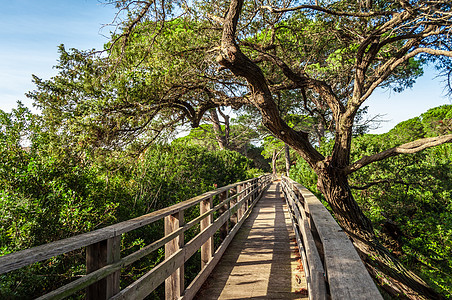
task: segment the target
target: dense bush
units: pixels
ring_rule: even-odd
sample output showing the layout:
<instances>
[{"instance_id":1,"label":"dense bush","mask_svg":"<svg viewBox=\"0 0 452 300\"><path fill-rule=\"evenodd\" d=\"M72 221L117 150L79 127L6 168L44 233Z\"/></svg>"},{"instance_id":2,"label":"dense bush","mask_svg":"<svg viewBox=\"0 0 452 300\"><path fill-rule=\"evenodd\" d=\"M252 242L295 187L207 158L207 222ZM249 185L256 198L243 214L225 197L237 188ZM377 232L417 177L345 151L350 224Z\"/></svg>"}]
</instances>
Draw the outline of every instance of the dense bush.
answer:
<instances>
[{"instance_id":1,"label":"dense bush","mask_svg":"<svg viewBox=\"0 0 452 300\"><path fill-rule=\"evenodd\" d=\"M11 113L0 112L0 247L1 255L64 238L138 216L171 205L220 186L252 177L256 170L252 168L251 161L235 152L225 151L210 152L200 147L157 145L149 148L138 157L128 156L117 158L117 153L105 154L101 157L94 157L89 152L71 148L59 143L59 136L44 130L40 127L38 118L21 106ZM85 273L84 256L81 250L0 276L0 298L25 299L39 295ZM122 241L122 248L126 253L160 237L162 233L162 223L125 235ZM127 283L156 264L164 254L160 252L123 271ZM29 148L22 147L25 137L32 143Z\"/></svg>"}]
</instances>

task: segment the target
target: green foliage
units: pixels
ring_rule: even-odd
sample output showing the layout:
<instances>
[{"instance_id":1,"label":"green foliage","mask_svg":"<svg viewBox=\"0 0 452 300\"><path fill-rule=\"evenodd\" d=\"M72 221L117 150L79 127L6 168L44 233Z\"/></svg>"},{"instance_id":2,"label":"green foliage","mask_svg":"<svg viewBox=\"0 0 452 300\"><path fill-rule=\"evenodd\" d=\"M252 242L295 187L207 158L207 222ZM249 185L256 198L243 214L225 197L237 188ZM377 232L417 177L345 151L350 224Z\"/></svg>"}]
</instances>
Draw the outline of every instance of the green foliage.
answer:
<instances>
[{"instance_id":1,"label":"green foliage","mask_svg":"<svg viewBox=\"0 0 452 300\"><path fill-rule=\"evenodd\" d=\"M446 144L414 154L397 156L371 164L361 169L350 177L350 184L354 190L354 197L374 225L378 235L384 240L388 247L412 269L440 291L446 295L452 294L452 260L450 254L452 250L452 145ZM452 105L445 105L430 110L418 117L400 123L387 133L379 135L366 134L356 137L353 141L351 162L365 155L371 155L410 141L421 138L451 133ZM321 195L317 189L317 177L304 160L299 159L290 172L291 178L303 184L321 199ZM320 150L323 154L330 153L333 142L324 144Z\"/></svg>"},{"instance_id":2,"label":"green foliage","mask_svg":"<svg viewBox=\"0 0 452 300\"><path fill-rule=\"evenodd\" d=\"M0 255L61 239L94 229L115 219L114 214L117 203L105 196L105 182L99 179L95 169L85 166L74 156L51 153L46 145L37 143L40 130L37 118L21 105L10 113L0 112L0 230ZM39 263L15 272L1 275L0 297L23 299L27 295L38 295L46 288L58 286L72 277L80 275L80 257L74 254L61 257L56 257L45 263ZM24 137L36 142L29 147L23 149Z\"/></svg>"},{"instance_id":3,"label":"green foliage","mask_svg":"<svg viewBox=\"0 0 452 300\"><path fill-rule=\"evenodd\" d=\"M265 137L262 144L264 148L262 152L262 155L266 158L272 158L272 156L275 151L277 152L281 150L284 146L284 143L278 139L272 136L269 136Z\"/></svg>"},{"instance_id":4,"label":"green foliage","mask_svg":"<svg viewBox=\"0 0 452 300\"><path fill-rule=\"evenodd\" d=\"M170 135L175 126L185 120L186 108L204 100L207 96L203 94L202 87L206 85L207 79L201 79L211 71L205 63L207 54L205 50L217 40L212 33L206 29L206 24L195 22L181 18L177 18L160 28L154 28L157 24L151 21L140 24L129 38L130 47L124 49L118 44L105 44L110 61L102 56L90 55L90 51L82 51L75 49L66 50L62 44L59 48L60 58L56 67L58 74L47 81L34 76L35 90L27 94L41 111L45 122L46 130L50 132L64 132L71 147L84 148L100 148L119 149L131 144L143 146L158 137L165 141L166 135ZM166 101L177 97L179 104ZM148 35L155 30L159 33L154 36ZM194 77L200 79L193 82Z\"/></svg>"},{"instance_id":5,"label":"green foliage","mask_svg":"<svg viewBox=\"0 0 452 300\"><path fill-rule=\"evenodd\" d=\"M11 113L0 112L0 250L2 255L75 235L138 216L188 199L211 189L253 177L257 170L252 168L252 162L236 152L226 151L210 151L200 147L177 145L157 145L151 147L137 158L128 156L122 157L114 152L107 152L100 156L92 156L89 150L72 149L63 143L68 139L42 129L41 120L21 105ZM45 261L20 270L1 275L0 298L22 299L32 295L36 296L70 281L74 277L84 275L84 255L81 250ZM163 231L161 223L125 235L122 240L122 250L126 253L139 248L161 236ZM125 283L148 270L162 259L162 252L157 250L155 254L124 270ZM21 146L26 136L31 145L27 149ZM188 272L186 276L194 276Z\"/></svg>"},{"instance_id":6,"label":"green foliage","mask_svg":"<svg viewBox=\"0 0 452 300\"><path fill-rule=\"evenodd\" d=\"M203 124L196 128L191 129L189 134L185 136L178 138L171 143L174 144L179 144L191 146L201 146L205 148L210 150L214 150L219 148L218 143L216 140L216 136L212 124Z\"/></svg>"},{"instance_id":7,"label":"green foliage","mask_svg":"<svg viewBox=\"0 0 452 300\"><path fill-rule=\"evenodd\" d=\"M452 166L450 158L452 157L452 144L446 144L411 155L403 155L387 159L368 166L358 171L349 179L352 185L361 188L354 193L355 198L374 224L379 233L385 240L390 248L410 267L445 294L452 295L452 260L450 256L452 249ZM362 156L380 152L384 150L415 139L452 132L451 128L447 126L451 120L452 106L448 105L432 109L418 117L399 124L387 134L379 135L364 135L354 140L352 161Z\"/></svg>"},{"instance_id":8,"label":"green foliage","mask_svg":"<svg viewBox=\"0 0 452 300\"><path fill-rule=\"evenodd\" d=\"M316 194L317 196L319 195L319 191L317 189L317 176L315 173L310 167L307 162L300 158L299 160L298 158L295 165L291 167L290 172L290 178L302 184L312 192Z\"/></svg>"},{"instance_id":9,"label":"green foliage","mask_svg":"<svg viewBox=\"0 0 452 300\"><path fill-rule=\"evenodd\" d=\"M302 184L318 197L325 204L324 198L320 191L317 188L317 175L312 169L307 162L300 157L297 157L295 165L291 167L290 172L290 178ZM323 140L317 148L317 149L322 155L326 156L330 154L334 145L332 141L327 142Z\"/></svg>"},{"instance_id":10,"label":"green foliage","mask_svg":"<svg viewBox=\"0 0 452 300\"><path fill-rule=\"evenodd\" d=\"M177 145L158 145L150 148L142 155L133 167L120 173L128 179L129 189L133 190L134 196L132 206L141 209L136 213L141 214L154 210L160 209L197 195L212 189L216 186L220 187L234 182L250 178L252 170L252 162L238 153L233 151L224 150L218 151L210 151L201 147ZM124 179L117 179L121 182L128 182Z\"/></svg>"}]
</instances>

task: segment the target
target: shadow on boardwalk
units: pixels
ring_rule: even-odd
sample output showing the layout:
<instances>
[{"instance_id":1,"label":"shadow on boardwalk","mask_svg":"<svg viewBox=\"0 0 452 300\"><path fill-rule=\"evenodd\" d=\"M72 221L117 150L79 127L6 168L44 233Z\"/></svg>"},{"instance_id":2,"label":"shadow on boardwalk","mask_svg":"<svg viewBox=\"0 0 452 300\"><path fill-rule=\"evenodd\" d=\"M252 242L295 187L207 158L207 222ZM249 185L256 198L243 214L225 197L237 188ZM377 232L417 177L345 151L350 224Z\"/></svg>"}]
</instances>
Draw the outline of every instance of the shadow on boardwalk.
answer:
<instances>
[{"instance_id":1,"label":"shadow on boardwalk","mask_svg":"<svg viewBox=\"0 0 452 300\"><path fill-rule=\"evenodd\" d=\"M263 197L257 204L253 211L233 240L220 261L195 298L200 300L209 299L303 299L308 297L295 292L307 287L303 272L299 267L299 257L291 224L284 199L281 194L279 182L274 182Z\"/></svg>"}]
</instances>

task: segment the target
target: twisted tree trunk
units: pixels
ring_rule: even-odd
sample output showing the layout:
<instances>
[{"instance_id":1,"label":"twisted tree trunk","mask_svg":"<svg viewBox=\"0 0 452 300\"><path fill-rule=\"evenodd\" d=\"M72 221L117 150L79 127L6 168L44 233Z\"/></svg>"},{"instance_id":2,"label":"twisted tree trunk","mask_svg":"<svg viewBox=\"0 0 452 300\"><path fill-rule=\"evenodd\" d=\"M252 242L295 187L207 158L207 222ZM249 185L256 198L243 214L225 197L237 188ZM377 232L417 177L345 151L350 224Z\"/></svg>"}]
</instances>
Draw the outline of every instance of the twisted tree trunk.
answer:
<instances>
[{"instance_id":1,"label":"twisted tree trunk","mask_svg":"<svg viewBox=\"0 0 452 300\"><path fill-rule=\"evenodd\" d=\"M295 71L280 58L267 54L261 57L278 66L286 77L298 88L303 89L308 88L320 95L331 111L335 126L335 143L332 155L325 157L311 144L307 133L294 130L282 119L265 76L259 66L243 53L236 41L236 33L238 21L244 2L243 0L231 0L228 11L223 21L223 30L220 49L217 61L223 68L228 69L237 77L242 77L246 79L251 94L250 103L258 109L262 116L263 125L269 129L275 136L286 143L300 154L318 175L318 187L331 207L340 225L348 234L362 255L362 259L367 265L370 272L378 282L381 277L388 281L391 288L390 295L414 299L442 299L442 296L437 293L419 278L402 266L380 243L376 237L370 220L366 217L354 199L348 183L347 176L367 164L377 160L415 149L424 149L436 144L430 141L421 141L422 146L414 145L407 145L408 150L403 148L390 149L381 156L365 157L361 160L351 164L349 160L354 119L359 108L368 96L364 92L365 72L374 58L378 49L378 44L371 44L372 39L367 39L360 47L353 94L345 105L334 92L331 86L325 82L311 78ZM437 143L452 142L452 137L436 142ZM372 93L371 88L366 93ZM385 78L381 77L382 82L389 74Z\"/></svg>"}]
</instances>

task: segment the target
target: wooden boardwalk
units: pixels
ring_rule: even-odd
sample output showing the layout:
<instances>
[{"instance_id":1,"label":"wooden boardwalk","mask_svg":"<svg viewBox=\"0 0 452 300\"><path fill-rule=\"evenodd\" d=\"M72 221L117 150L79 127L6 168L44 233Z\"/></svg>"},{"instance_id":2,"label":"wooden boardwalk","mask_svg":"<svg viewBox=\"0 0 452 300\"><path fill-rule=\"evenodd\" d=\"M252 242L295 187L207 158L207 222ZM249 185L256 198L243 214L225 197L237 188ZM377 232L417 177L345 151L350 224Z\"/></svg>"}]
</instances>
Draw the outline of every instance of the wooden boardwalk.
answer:
<instances>
[{"instance_id":1,"label":"wooden boardwalk","mask_svg":"<svg viewBox=\"0 0 452 300\"><path fill-rule=\"evenodd\" d=\"M274 182L258 203L229 246L220 261L198 293L196 299L202 300L207 299L307 299L306 290L306 282L301 265L300 258L286 204L281 193L281 187L279 182Z\"/></svg>"}]
</instances>

